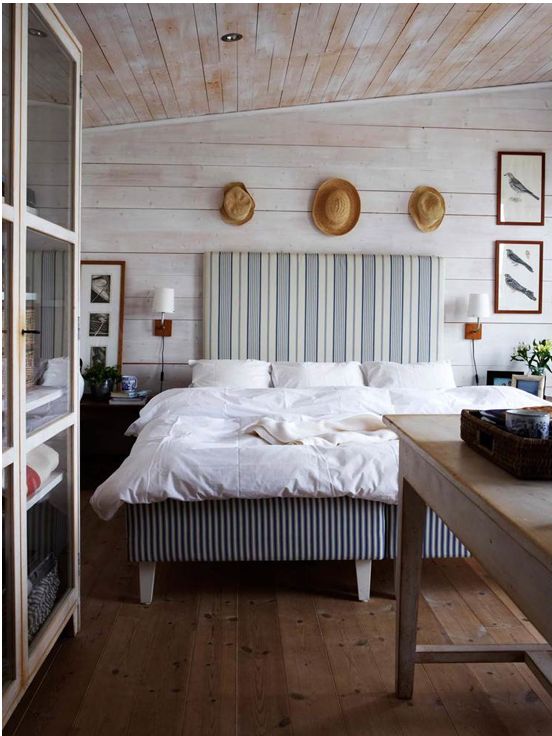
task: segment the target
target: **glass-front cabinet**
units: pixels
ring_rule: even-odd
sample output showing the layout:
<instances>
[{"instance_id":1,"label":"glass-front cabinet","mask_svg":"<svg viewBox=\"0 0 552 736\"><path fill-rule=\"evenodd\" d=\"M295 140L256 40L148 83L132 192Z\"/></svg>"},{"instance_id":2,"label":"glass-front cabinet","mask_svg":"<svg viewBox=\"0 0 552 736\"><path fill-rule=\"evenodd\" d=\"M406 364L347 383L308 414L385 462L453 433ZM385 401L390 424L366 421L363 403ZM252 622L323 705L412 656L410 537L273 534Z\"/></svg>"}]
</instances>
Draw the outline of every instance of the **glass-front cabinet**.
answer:
<instances>
[{"instance_id":1,"label":"glass-front cabinet","mask_svg":"<svg viewBox=\"0 0 552 736\"><path fill-rule=\"evenodd\" d=\"M78 424L78 308L81 104L80 98L81 48L53 4L6 4L2 6L3 57L2 72L2 542L2 659L3 719L5 723L63 630L76 633L79 626L79 501L77 454Z\"/></svg>"}]
</instances>

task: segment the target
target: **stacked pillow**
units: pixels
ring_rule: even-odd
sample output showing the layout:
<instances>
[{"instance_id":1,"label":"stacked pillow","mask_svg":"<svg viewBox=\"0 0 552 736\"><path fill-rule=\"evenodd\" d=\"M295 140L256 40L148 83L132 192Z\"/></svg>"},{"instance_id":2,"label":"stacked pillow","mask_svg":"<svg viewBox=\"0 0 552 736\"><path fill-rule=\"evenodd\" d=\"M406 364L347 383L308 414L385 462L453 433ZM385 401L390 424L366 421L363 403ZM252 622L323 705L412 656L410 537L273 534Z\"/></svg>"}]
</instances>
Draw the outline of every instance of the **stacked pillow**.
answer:
<instances>
[{"instance_id":1,"label":"stacked pillow","mask_svg":"<svg viewBox=\"0 0 552 736\"><path fill-rule=\"evenodd\" d=\"M340 363L324 362L274 362L272 366L272 378L274 387L303 388L330 386L340 387L347 386L365 386L360 363L356 362L344 362Z\"/></svg>"},{"instance_id":2,"label":"stacked pillow","mask_svg":"<svg viewBox=\"0 0 552 736\"><path fill-rule=\"evenodd\" d=\"M271 387L270 363L258 360L240 360L222 359L220 360L190 360L189 363L192 367L192 387L251 388L267 388Z\"/></svg>"},{"instance_id":3,"label":"stacked pillow","mask_svg":"<svg viewBox=\"0 0 552 736\"><path fill-rule=\"evenodd\" d=\"M428 362L403 364L392 362L375 361L362 363L362 369L366 385L378 388L414 388L422 390L429 389L448 389L456 387L451 363L447 361Z\"/></svg>"},{"instance_id":4,"label":"stacked pillow","mask_svg":"<svg viewBox=\"0 0 552 736\"><path fill-rule=\"evenodd\" d=\"M270 363L258 360L192 360L192 387L251 388L263 388L276 387L295 388L365 386L385 388L448 389L456 386L451 364L446 361L404 364L391 362L376 361L361 363L353 361L337 363L327 362L278 362Z\"/></svg>"}]
</instances>

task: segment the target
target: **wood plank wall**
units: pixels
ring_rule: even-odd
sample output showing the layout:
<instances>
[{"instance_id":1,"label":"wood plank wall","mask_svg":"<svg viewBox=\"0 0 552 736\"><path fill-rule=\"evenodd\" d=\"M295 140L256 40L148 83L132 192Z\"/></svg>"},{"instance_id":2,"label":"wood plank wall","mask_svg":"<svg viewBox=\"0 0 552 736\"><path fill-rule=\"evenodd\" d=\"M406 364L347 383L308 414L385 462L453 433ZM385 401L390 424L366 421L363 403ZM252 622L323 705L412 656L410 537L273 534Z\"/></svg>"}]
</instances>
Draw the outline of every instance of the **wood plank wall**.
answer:
<instances>
[{"instance_id":1,"label":"wood plank wall","mask_svg":"<svg viewBox=\"0 0 552 736\"><path fill-rule=\"evenodd\" d=\"M447 258L446 305L446 357L452 360L459 384L471 384L470 343L463 339L464 311L468 292L493 292L494 240L545 240L544 309L542 316L494 315L485 320L484 338L476 347L481 376L489 368L508 369L510 349L519 341L552 336L552 196L547 196L545 227L499 227L495 223L496 152L500 150L547 151L548 192L552 186L552 85L537 87L337 104L298 109L225 115L191 121L85 130L84 135L83 208L83 257L127 260L124 371L138 375L143 385L158 386L160 341L152 335L151 290L156 286L173 286L177 294L172 337L166 341L167 385L183 385L190 375L184 361L201 355L202 315L201 298L202 252L219 249L436 254ZM346 236L335 238L324 236L312 224L309 212L318 183L332 175L347 178L361 190L362 213L358 226ZM417 230L406 213L409 194L420 183L435 186L444 193L448 214L439 230L425 235ZM231 181L244 181L256 201L256 216L242 228L226 225L219 216L222 186Z\"/></svg>"}]
</instances>

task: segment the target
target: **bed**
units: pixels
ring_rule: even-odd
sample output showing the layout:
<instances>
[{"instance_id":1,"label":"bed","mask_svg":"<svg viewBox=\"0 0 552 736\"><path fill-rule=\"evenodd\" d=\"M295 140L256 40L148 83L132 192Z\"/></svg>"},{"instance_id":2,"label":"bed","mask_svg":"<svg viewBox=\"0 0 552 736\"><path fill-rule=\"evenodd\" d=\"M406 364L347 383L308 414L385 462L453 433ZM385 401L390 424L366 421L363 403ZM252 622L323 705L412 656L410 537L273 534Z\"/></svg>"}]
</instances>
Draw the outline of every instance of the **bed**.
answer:
<instances>
[{"instance_id":1,"label":"bed","mask_svg":"<svg viewBox=\"0 0 552 736\"><path fill-rule=\"evenodd\" d=\"M432 361L440 357L442 340L444 264L438 257L317 254L206 253L204 259L204 357L213 359L250 358L271 361L317 361L380 360L400 362ZM138 493L125 496L129 560L139 563L141 603L152 601L156 561L297 560L355 560L360 600L369 598L371 561L396 555L396 507L393 502L344 495L331 497L277 495L269 498L215 497L184 501L174 498L145 503ZM423 552L426 557L468 556L469 552L430 510ZM499 392L489 399L489 406L505 401ZM478 401L473 397L456 401L459 407ZM192 393L202 389L181 389Z\"/></svg>"}]
</instances>

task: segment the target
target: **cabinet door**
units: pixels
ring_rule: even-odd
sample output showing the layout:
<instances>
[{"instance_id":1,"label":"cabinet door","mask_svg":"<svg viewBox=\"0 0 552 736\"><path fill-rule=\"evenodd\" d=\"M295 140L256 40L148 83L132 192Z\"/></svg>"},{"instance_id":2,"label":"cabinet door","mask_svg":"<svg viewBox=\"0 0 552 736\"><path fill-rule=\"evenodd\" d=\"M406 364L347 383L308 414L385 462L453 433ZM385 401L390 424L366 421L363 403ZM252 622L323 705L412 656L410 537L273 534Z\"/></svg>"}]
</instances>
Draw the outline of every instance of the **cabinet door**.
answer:
<instances>
[{"instance_id":1,"label":"cabinet door","mask_svg":"<svg viewBox=\"0 0 552 736\"><path fill-rule=\"evenodd\" d=\"M36 6L30 5L28 10L27 123L27 176L26 199L27 211L69 230L74 230L75 211L74 206L75 172L75 127L77 65L61 39L57 37L55 28L51 27Z\"/></svg>"},{"instance_id":2,"label":"cabinet door","mask_svg":"<svg viewBox=\"0 0 552 736\"><path fill-rule=\"evenodd\" d=\"M8 719L64 627L78 612L79 493L76 445L78 432L77 387L78 335L77 330L80 181L80 94L81 48L53 4L3 4L2 127L2 439L2 513L3 723Z\"/></svg>"},{"instance_id":3,"label":"cabinet door","mask_svg":"<svg viewBox=\"0 0 552 736\"><path fill-rule=\"evenodd\" d=\"M78 417L76 409L78 339L77 328L79 241L78 217L80 118L80 53L60 18L50 6L29 4L25 10L24 21L26 29L22 51L26 71L22 102L22 175L20 185L21 210L19 300L21 323L19 353L21 382L20 399L22 405L20 490L22 558L22 626L24 678L32 678L73 609L78 598L78 476L76 452Z\"/></svg>"}]
</instances>

